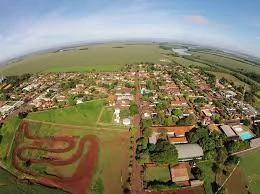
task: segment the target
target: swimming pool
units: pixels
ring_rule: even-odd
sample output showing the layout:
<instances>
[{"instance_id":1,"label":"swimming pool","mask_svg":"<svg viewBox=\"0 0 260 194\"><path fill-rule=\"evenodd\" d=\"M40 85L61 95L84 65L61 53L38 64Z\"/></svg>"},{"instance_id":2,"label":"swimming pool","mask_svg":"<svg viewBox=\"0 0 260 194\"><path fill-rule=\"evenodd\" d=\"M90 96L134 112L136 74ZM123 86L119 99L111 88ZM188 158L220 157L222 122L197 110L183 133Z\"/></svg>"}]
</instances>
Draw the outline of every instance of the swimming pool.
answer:
<instances>
[{"instance_id":1,"label":"swimming pool","mask_svg":"<svg viewBox=\"0 0 260 194\"><path fill-rule=\"evenodd\" d=\"M242 140L249 140L249 139L253 138L253 135L249 132L248 131L246 132L240 133L239 135Z\"/></svg>"}]
</instances>

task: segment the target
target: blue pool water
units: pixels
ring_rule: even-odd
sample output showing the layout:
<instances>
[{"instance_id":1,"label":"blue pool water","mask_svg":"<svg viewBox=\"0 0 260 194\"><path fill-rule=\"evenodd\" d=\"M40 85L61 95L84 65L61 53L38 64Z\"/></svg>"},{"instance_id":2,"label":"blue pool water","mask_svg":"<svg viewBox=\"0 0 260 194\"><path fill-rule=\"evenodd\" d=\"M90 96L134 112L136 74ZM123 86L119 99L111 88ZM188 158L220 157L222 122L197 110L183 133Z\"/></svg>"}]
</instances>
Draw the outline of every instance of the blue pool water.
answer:
<instances>
[{"instance_id":1,"label":"blue pool water","mask_svg":"<svg viewBox=\"0 0 260 194\"><path fill-rule=\"evenodd\" d=\"M240 134L239 135L242 140L248 140L254 137L252 135L250 132L244 132Z\"/></svg>"}]
</instances>

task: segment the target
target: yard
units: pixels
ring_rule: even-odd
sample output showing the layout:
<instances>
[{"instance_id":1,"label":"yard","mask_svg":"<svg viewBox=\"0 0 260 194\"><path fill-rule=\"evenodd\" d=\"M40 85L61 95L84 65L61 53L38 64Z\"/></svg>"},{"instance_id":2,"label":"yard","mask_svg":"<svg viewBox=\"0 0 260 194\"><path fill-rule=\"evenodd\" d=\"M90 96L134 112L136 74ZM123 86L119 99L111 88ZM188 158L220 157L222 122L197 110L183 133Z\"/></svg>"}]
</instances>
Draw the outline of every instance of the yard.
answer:
<instances>
[{"instance_id":1,"label":"yard","mask_svg":"<svg viewBox=\"0 0 260 194\"><path fill-rule=\"evenodd\" d=\"M160 59L165 58L164 53L170 52L160 49L158 45L146 44L121 44L105 44L91 45L83 46L89 49L83 49L79 47L75 49L59 52L53 52L38 54L30 55L19 61L11 64L0 69L0 72L6 75L14 75L26 73L49 72L70 72L91 71L94 69L97 71L114 71L119 70L126 64L138 62L158 62Z\"/></svg>"},{"instance_id":2,"label":"yard","mask_svg":"<svg viewBox=\"0 0 260 194\"><path fill-rule=\"evenodd\" d=\"M171 180L170 173L170 171L168 167L167 166L165 167L153 167L145 169L144 177L145 181L149 182L150 181L154 181L154 180L166 182L170 180Z\"/></svg>"}]
</instances>

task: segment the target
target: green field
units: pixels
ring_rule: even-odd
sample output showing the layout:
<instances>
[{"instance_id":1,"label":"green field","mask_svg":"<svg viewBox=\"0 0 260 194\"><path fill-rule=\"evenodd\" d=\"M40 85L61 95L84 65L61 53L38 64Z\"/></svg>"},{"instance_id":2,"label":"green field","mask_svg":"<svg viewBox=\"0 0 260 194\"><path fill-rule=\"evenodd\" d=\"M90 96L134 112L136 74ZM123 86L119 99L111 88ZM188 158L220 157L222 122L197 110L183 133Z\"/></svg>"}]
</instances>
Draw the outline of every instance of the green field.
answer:
<instances>
[{"instance_id":1,"label":"green field","mask_svg":"<svg viewBox=\"0 0 260 194\"><path fill-rule=\"evenodd\" d=\"M224 77L225 79L231 82L235 82L233 83L237 86L241 86L239 85L243 86L245 85L245 86L248 91L250 88L250 86L244 82L243 82L237 78L230 74L222 72L209 72L215 75L217 79L220 79Z\"/></svg>"},{"instance_id":2,"label":"green field","mask_svg":"<svg viewBox=\"0 0 260 194\"><path fill-rule=\"evenodd\" d=\"M9 151L12 144L12 141L14 137L15 133L20 122L20 119L18 117L14 117L10 119L3 125L4 126L0 129L0 133L3 137L2 140L0 144L0 159L6 158Z\"/></svg>"},{"instance_id":3,"label":"green field","mask_svg":"<svg viewBox=\"0 0 260 194\"><path fill-rule=\"evenodd\" d=\"M98 100L94 101L91 101L80 104L73 107L65 108L50 110L39 112L34 113L30 113L27 118L29 119L54 123L71 125L90 126L96 126L99 115L103 106L103 100Z\"/></svg>"},{"instance_id":4,"label":"green field","mask_svg":"<svg viewBox=\"0 0 260 194\"><path fill-rule=\"evenodd\" d=\"M254 64L243 60L238 58L239 59L231 58L233 57L228 57L225 55L217 55L212 53L206 52L202 52L202 51L200 52L192 52L192 56L198 59L209 62L213 64L219 64L225 67L230 68L236 70L241 70L247 72L251 72L260 73L260 66Z\"/></svg>"},{"instance_id":5,"label":"green field","mask_svg":"<svg viewBox=\"0 0 260 194\"><path fill-rule=\"evenodd\" d=\"M173 61L174 61L182 65L187 66L193 65L194 66L198 67L209 68L209 66L205 64L194 61L180 57L172 57Z\"/></svg>"},{"instance_id":6,"label":"green field","mask_svg":"<svg viewBox=\"0 0 260 194\"><path fill-rule=\"evenodd\" d=\"M145 169L144 178L147 182L150 181L154 181L154 180L166 182L170 180L171 180L170 173L170 171L168 167L151 167L153 168L149 168Z\"/></svg>"},{"instance_id":7,"label":"green field","mask_svg":"<svg viewBox=\"0 0 260 194\"><path fill-rule=\"evenodd\" d=\"M22 194L38 194L53 193L57 194L62 193L66 193L62 191L61 190L48 188L40 185L30 185L22 182L17 179L12 175L4 170L0 168L0 193L7 194L13 194L17 193Z\"/></svg>"},{"instance_id":8,"label":"green field","mask_svg":"<svg viewBox=\"0 0 260 194\"><path fill-rule=\"evenodd\" d=\"M37 54L29 56L20 61L11 64L0 69L0 72L6 75L10 75L27 73L48 72L92 71L94 69L97 71L114 71L119 70L126 64L138 62L159 62L160 59L165 58L164 52L165 53L169 52L159 48L158 45L146 44L134 44L130 45L122 44L102 44L98 45L89 45L87 50L80 50L80 48L75 49L67 51L49 53Z\"/></svg>"},{"instance_id":9,"label":"green field","mask_svg":"<svg viewBox=\"0 0 260 194\"><path fill-rule=\"evenodd\" d=\"M104 107L104 108L100 117L99 122L102 123L106 123L110 124L112 121L113 114L114 110L113 109L108 107Z\"/></svg>"},{"instance_id":10,"label":"green field","mask_svg":"<svg viewBox=\"0 0 260 194\"><path fill-rule=\"evenodd\" d=\"M253 194L258 193L259 193L260 189L260 171L259 167L260 161L260 150L256 150L254 151L249 153L242 156L241 158L240 167L245 175L249 183L249 187Z\"/></svg>"},{"instance_id":11,"label":"green field","mask_svg":"<svg viewBox=\"0 0 260 194\"><path fill-rule=\"evenodd\" d=\"M119 126L113 126L109 120L111 119L112 109L108 109L104 107L104 111L101 111L103 107L103 100L98 100L94 101L91 101L72 107L33 113L29 114L27 120L29 123L29 129L37 136L43 137L62 136L74 136L80 138L86 135L95 135L99 140L100 146L98 163L95 169L95 173L92 182L92 186L97 185L104 188L104 193L122 193L122 185L126 183L128 175L128 167L130 154L129 151L129 131ZM58 174L60 173L67 176L71 176L78 164L76 161L75 163L63 166L54 166L43 163L32 164L28 169L34 172L41 173ZM1 153L5 154L9 148L7 147L5 142L9 142L8 145L11 144L13 136L18 124L17 118L13 118L6 123L3 127L6 131L13 131L12 136L8 135L1 145ZM48 193L47 188L35 185L30 185L24 184L21 186L17 185L21 189L21 193ZM3 193L17 193L14 187L10 189L8 185L14 184L12 179L1 180L1 173L0 175L0 194L2 188ZM18 177L23 177L23 173L15 171L11 164L12 156L10 155L2 162ZM37 150L31 150L22 153L28 157L38 158L48 153ZM68 158L73 154L77 148L77 146L73 150L63 153L59 153L57 157ZM97 121L99 117L101 121L105 123L104 126L98 125ZM30 143L31 140L24 139L25 144ZM51 193L60 192L62 191L56 190L49 192ZM74 127L73 125L78 125L82 127ZM87 146L84 152L88 151ZM69 124L69 128L65 126ZM25 164L21 162L20 165Z\"/></svg>"}]
</instances>

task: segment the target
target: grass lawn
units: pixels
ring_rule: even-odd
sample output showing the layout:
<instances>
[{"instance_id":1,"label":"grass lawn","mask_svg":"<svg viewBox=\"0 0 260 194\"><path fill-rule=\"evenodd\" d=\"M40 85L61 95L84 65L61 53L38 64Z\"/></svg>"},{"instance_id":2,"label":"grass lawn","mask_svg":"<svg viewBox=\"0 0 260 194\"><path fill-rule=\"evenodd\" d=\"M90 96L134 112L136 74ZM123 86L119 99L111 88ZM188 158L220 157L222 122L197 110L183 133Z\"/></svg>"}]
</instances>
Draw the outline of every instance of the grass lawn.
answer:
<instances>
[{"instance_id":1,"label":"grass lawn","mask_svg":"<svg viewBox=\"0 0 260 194\"><path fill-rule=\"evenodd\" d=\"M103 123L107 123L109 124L111 123L114 111L113 108L105 107L104 108L102 114L100 118L99 122Z\"/></svg>"},{"instance_id":2,"label":"grass lawn","mask_svg":"<svg viewBox=\"0 0 260 194\"><path fill-rule=\"evenodd\" d=\"M37 54L31 55L25 58L20 61L13 63L0 69L1 74L7 75L11 75L27 73L48 72L60 72L83 71L91 71L94 69L98 71L114 71L119 70L126 64L138 62L158 62L160 59L165 58L164 53L170 52L160 49L158 45L146 44L100 44L98 45L88 45L88 50L80 50L80 48L73 49L68 51Z\"/></svg>"},{"instance_id":3,"label":"grass lawn","mask_svg":"<svg viewBox=\"0 0 260 194\"><path fill-rule=\"evenodd\" d=\"M170 171L168 167L155 167L153 168L149 168L145 169L144 178L147 181L151 181L156 180L166 182L170 180L171 180L170 173Z\"/></svg>"},{"instance_id":4,"label":"grass lawn","mask_svg":"<svg viewBox=\"0 0 260 194\"><path fill-rule=\"evenodd\" d=\"M260 150L256 150L242 156L241 158L240 167L247 179L249 183L250 192L251 190L252 192L253 193L259 193L260 191L260 170L259 166L260 162Z\"/></svg>"},{"instance_id":5,"label":"grass lawn","mask_svg":"<svg viewBox=\"0 0 260 194\"><path fill-rule=\"evenodd\" d=\"M5 122L5 123L0 130L0 133L3 137L1 142L0 143L0 159L2 159L6 157L8 152L11 147L13 138L20 122L20 119L18 117L14 117Z\"/></svg>"},{"instance_id":6,"label":"grass lawn","mask_svg":"<svg viewBox=\"0 0 260 194\"><path fill-rule=\"evenodd\" d=\"M7 194L13 194L17 193L22 194L36 194L55 193L66 193L62 191L61 190L48 188L40 185L34 185L23 183L21 182L12 175L0 168L0 193Z\"/></svg>"},{"instance_id":7,"label":"grass lawn","mask_svg":"<svg viewBox=\"0 0 260 194\"><path fill-rule=\"evenodd\" d=\"M212 185L215 181L215 174L212 170L212 165L214 164L210 161L202 161L197 164L197 165L201 170L202 171L202 175L205 177L204 180L205 189L207 194L213 194L212 187Z\"/></svg>"},{"instance_id":8,"label":"grass lawn","mask_svg":"<svg viewBox=\"0 0 260 194\"><path fill-rule=\"evenodd\" d=\"M103 100L94 100L96 101L91 101L80 104L73 107L58 109L43 111L41 112L31 113L26 117L29 119L48 122L63 124L73 125L92 126L96 126L98 117L103 106Z\"/></svg>"}]
</instances>

